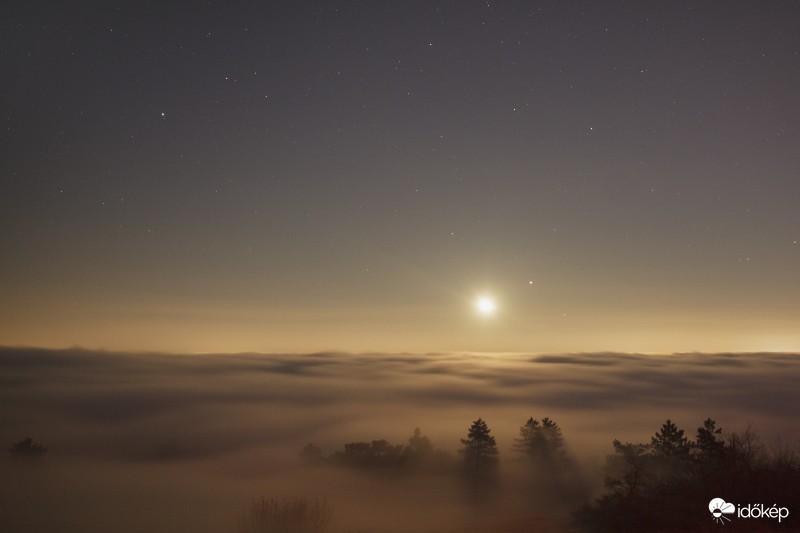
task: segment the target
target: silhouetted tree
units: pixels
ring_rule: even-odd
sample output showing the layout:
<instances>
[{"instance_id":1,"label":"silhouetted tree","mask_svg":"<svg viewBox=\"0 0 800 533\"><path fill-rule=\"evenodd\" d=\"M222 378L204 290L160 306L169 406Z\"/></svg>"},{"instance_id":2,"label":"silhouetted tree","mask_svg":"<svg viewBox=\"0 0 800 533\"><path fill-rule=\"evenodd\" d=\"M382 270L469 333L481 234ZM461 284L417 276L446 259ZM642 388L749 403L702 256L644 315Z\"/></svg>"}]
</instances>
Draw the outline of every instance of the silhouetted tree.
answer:
<instances>
[{"instance_id":1,"label":"silhouetted tree","mask_svg":"<svg viewBox=\"0 0 800 533\"><path fill-rule=\"evenodd\" d=\"M427 436L422 435L420 428L415 429L407 444L402 451L404 466L408 468L415 468L427 463L430 461L434 453L434 448L430 440Z\"/></svg>"},{"instance_id":2,"label":"silhouetted tree","mask_svg":"<svg viewBox=\"0 0 800 533\"><path fill-rule=\"evenodd\" d=\"M716 428L716 422L709 418L704 421L703 426L698 428L696 438L694 443L695 457L702 462L706 462L720 459L723 457L725 449L725 443L721 436L722 432L722 428Z\"/></svg>"},{"instance_id":3,"label":"silhouetted tree","mask_svg":"<svg viewBox=\"0 0 800 533\"><path fill-rule=\"evenodd\" d=\"M578 503L588 495L588 489L583 474L567 453L561 428L552 419L545 417L538 421L530 417L519 430L519 437L513 440L512 451L516 452L527 467L517 471L520 490L527 493L539 502L561 504L568 502Z\"/></svg>"},{"instance_id":4,"label":"silhouetted tree","mask_svg":"<svg viewBox=\"0 0 800 533\"><path fill-rule=\"evenodd\" d=\"M337 452L331 456L331 461L339 465L363 468L375 468L400 467L402 460L403 445L393 445L384 439L368 442L354 442L345 444L344 448L344 452Z\"/></svg>"},{"instance_id":5,"label":"silhouetted tree","mask_svg":"<svg viewBox=\"0 0 800 533\"><path fill-rule=\"evenodd\" d=\"M653 475L649 467L649 447L645 444L623 443L616 439L612 442L615 455L608 458L607 469L612 475L605 478L605 486L609 488L619 497L629 499L634 497L644 490L652 480Z\"/></svg>"},{"instance_id":6,"label":"silhouetted tree","mask_svg":"<svg viewBox=\"0 0 800 533\"><path fill-rule=\"evenodd\" d=\"M586 530L615 532L638 531L678 531L681 525L678 511L666 516L660 516L662 507L673 507L677 500L689 507L689 503L680 499L686 497L686 491L679 488L685 481L683 468L690 464L688 460L689 442L671 421L667 421L648 443L623 443L617 439L613 440L614 454L607 458L605 487L609 490L593 503L586 506L577 514L578 521Z\"/></svg>"},{"instance_id":7,"label":"silhouetted tree","mask_svg":"<svg viewBox=\"0 0 800 533\"><path fill-rule=\"evenodd\" d=\"M300 452L300 456L303 461L309 464L321 464L324 460L323 453L321 449L312 443L308 443Z\"/></svg>"},{"instance_id":8,"label":"silhouetted tree","mask_svg":"<svg viewBox=\"0 0 800 533\"><path fill-rule=\"evenodd\" d=\"M669 418L651 439L650 450L652 468L659 471L654 472L662 481L666 479L674 480L680 476L689 476L691 472L687 464L691 459L691 452L693 445L685 435L684 430L678 428Z\"/></svg>"},{"instance_id":9,"label":"silhouetted tree","mask_svg":"<svg viewBox=\"0 0 800 533\"><path fill-rule=\"evenodd\" d=\"M449 453L435 448L428 437L423 435L420 429L416 427L406 446L392 444L384 439L376 440L369 442L352 442L344 445L344 451L337 451L328 458L329 462L335 465L356 468L377 472L389 472L393 475L406 474L440 474L453 472L454 464L454 459ZM302 453L313 453L305 448Z\"/></svg>"},{"instance_id":10,"label":"silhouetted tree","mask_svg":"<svg viewBox=\"0 0 800 533\"><path fill-rule=\"evenodd\" d=\"M519 429L520 437L515 439L512 450L520 454L533 463L555 463L563 461L566 457L563 438L561 430L555 422L547 417L540 421L531 418Z\"/></svg>"},{"instance_id":11,"label":"silhouetted tree","mask_svg":"<svg viewBox=\"0 0 800 533\"><path fill-rule=\"evenodd\" d=\"M651 438L651 448L654 454L666 457L688 457L691 450L688 439L684 435L684 430L678 429L676 425L668 419L662 426L660 430Z\"/></svg>"},{"instance_id":12,"label":"silhouetted tree","mask_svg":"<svg viewBox=\"0 0 800 533\"><path fill-rule=\"evenodd\" d=\"M469 427L467 439L460 439L463 446L460 452L463 458L463 465L468 476L479 478L493 475L496 469L498 462L498 451L495 439L491 434L491 431L486 422L479 418Z\"/></svg>"},{"instance_id":13,"label":"silhouetted tree","mask_svg":"<svg viewBox=\"0 0 800 533\"><path fill-rule=\"evenodd\" d=\"M429 438L421 434L421 430L417 427L410 438L404 452L406 456L415 457L425 457L429 455L433 452L433 446Z\"/></svg>"},{"instance_id":14,"label":"silhouetted tree","mask_svg":"<svg viewBox=\"0 0 800 533\"><path fill-rule=\"evenodd\" d=\"M48 450L45 446L34 442L32 438L29 437L13 444L9 451L14 458L29 460L40 460Z\"/></svg>"},{"instance_id":15,"label":"silhouetted tree","mask_svg":"<svg viewBox=\"0 0 800 533\"><path fill-rule=\"evenodd\" d=\"M448 453L444 451L436 449L428 437L421 434L420 428L415 428L414 432L403 449L402 456L402 462L403 468L406 473L422 474L438 474L451 473L454 461L452 456Z\"/></svg>"},{"instance_id":16,"label":"silhouetted tree","mask_svg":"<svg viewBox=\"0 0 800 533\"><path fill-rule=\"evenodd\" d=\"M539 457L544 446L544 440L541 433L541 426L539 421L530 417L519 430L520 437L515 439L512 446L512 450L525 456L529 459L534 459Z\"/></svg>"},{"instance_id":17,"label":"silhouetted tree","mask_svg":"<svg viewBox=\"0 0 800 533\"><path fill-rule=\"evenodd\" d=\"M706 531L712 527L707 509L697 503L707 502L724 488L726 500L736 502L774 502L789 509L800 507L800 457L790 448L777 448L770 454L750 427L743 433L732 433L726 442L721 439L721 431L709 417L698 430L696 441L691 441L668 419L648 444L624 444L614 440L614 453L607 461L608 477L606 483L608 491L576 513L577 521L582 528L591 531ZM791 514L783 523L764 521L747 525L770 530L797 530Z\"/></svg>"},{"instance_id":18,"label":"silhouetted tree","mask_svg":"<svg viewBox=\"0 0 800 533\"><path fill-rule=\"evenodd\" d=\"M734 432L729 436L727 446L731 467L739 471L747 471L752 470L762 464L766 461L766 448L749 425L744 431L740 433Z\"/></svg>"},{"instance_id":19,"label":"silhouetted tree","mask_svg":"<svg viewBox=\"0 0 800 533\"><path fill-rule=\"evenodd\" d=\"M549 446L552 450L563 451L563 438L561 430L555 422L547 417L542 418L542 428L545 434Z\"/></svg>"}]
</instances>

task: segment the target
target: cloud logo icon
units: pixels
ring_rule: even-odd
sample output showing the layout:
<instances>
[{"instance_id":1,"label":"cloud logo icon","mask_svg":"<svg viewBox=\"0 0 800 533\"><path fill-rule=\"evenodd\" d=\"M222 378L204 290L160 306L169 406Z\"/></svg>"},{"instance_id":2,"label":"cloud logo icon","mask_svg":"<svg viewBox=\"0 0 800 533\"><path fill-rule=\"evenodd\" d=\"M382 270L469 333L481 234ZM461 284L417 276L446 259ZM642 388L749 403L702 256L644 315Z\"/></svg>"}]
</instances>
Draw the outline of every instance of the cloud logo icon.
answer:
<instances>
[{"instance_id":1,"label":"cloud logo icon","mask_svg":"<svg viewBox=\"0 0 800 533\"><path fill-rule=\"evenodd\" d=\"M723 523L730 520L731 519L723 515L735 513L736 509L734 504L726 502L721 498L714 498L708 503L709 510L712 514L714 522Z\"/></svg>"}]
</instances>

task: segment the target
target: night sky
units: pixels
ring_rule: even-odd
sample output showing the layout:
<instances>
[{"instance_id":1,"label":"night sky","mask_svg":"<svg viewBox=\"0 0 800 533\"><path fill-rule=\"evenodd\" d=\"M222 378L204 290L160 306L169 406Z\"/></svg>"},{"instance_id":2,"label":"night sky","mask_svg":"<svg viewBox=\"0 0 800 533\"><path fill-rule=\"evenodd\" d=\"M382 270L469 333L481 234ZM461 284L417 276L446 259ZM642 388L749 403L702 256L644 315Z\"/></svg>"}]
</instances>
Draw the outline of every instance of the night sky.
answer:
<instances>
[{"instance_id":1,"label":"night sky","mask_svg":"<svg viewBox=\"0 0 800 533\"><path fill-rule=\"evenodd\" d=\"M409 351L711 351L800 350L800 6L793 1L629 2L11 2L0 8L0 344L196 352L348 350ZM498 310L489 317L475 312L474 301L482 295L493 298Z\"/></svg>"}]
</instances>

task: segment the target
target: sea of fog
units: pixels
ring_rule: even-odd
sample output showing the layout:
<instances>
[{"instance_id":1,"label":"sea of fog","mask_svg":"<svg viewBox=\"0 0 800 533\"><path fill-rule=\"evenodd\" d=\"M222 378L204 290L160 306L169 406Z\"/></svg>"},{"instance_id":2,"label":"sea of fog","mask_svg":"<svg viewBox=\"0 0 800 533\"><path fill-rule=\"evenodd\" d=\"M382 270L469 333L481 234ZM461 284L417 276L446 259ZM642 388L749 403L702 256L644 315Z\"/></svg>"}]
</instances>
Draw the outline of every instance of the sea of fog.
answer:
<instances>
[{"instance_id":1,"label":"sea of fog","mask_svg":"<svg viewBox=\"0 0 800 533\"><path fill-rule=\"evenodd\" d=\"M352 354L348 353L197 355L111 353L91 351L2 348L0 352L0 442L6 448L28 436L49 448L42 461L25 465L0 456L0 527L3 531L58 532L232 532L253 501L261 497L325 499L333 510L330 532L511 531L523 520L537 520L540 531L559 531L570 513L532 493L518 492L512 480L497 489L492 502L481 505L470 499L452 476L406 476L401 479L328 466L308 467L299 457L300 450L311 441L326 455L342 450L345 443L381 439L404 445L417 427L435 447L455 457L471 423L479 417L487 422L497 440L503 472L514 472L512 445L521 425L529 418L551 417L561 427L569 452L582 467L581 483L592 494L602 490L602 465L613 440L647 442L667 418L677 423L691 437L708 416L726 431L740 431L751 425L765 443L798 444L797 407L800 403L800 356L793 354L691 354L657 355L605 353L587 354Z\"/></svg>"}]
</instances>

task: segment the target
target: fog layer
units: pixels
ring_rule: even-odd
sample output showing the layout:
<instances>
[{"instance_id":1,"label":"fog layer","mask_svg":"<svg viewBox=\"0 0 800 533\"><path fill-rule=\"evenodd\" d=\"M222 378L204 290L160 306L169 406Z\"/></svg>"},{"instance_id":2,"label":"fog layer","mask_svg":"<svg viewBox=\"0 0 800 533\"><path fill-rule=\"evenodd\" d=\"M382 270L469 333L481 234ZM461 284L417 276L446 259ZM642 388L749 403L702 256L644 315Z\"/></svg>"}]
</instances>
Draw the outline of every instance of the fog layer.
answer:
<instances>
[{"instance_id":1,"label":"fog layer","mask_svg":"<svg viewBox=\"0 0 800 533\"><path fill-rule=\"evenodd\" d=\"M486 420L496 438L505 471L513 472L511 445L527 418L550 417L558 422L571 453L584 465L589 482L598 476L594 468L611 449L611 440L646 441L668 417L692 435L705 418L712 417L725 429L738 430L751 423L765 441L797 442L796 412L800 358L792 354L710 354L647 355L631 354L347 354L343 353L202 355L135 354L0 348L0 442L6 447L28 436L50 448L40 465L18 465L4 457L0 507L0 525L6 530L47 531L234 531L237 519L253 500L262 497L326 497L335 510L331 531L455 531L484 522L496 524L526 512L540 516L542 528L549 527L546 511L516 492L510 481L488 516L469 504L453 479L435 476L399 480L383 479L335 468L310 469L299 462L298 453L310 441L330 455L349 442L382 439L402 445L418 426L437 449L456 454L471 422L480 417Z\"/></svg>"}]
</instances>

